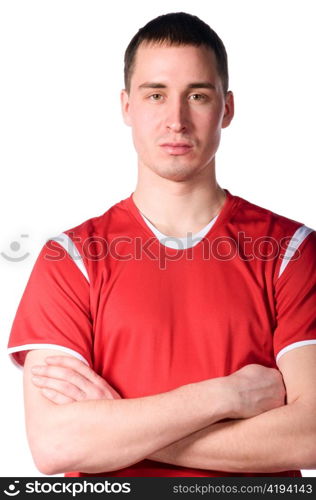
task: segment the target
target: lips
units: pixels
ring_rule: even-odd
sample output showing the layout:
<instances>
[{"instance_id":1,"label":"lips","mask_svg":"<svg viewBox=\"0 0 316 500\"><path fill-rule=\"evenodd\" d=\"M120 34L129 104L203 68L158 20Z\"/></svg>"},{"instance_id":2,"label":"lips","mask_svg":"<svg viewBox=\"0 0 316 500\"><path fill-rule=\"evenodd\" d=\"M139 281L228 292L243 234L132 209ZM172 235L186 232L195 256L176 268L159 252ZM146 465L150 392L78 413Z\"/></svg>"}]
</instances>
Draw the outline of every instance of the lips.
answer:
<instances>
[{"instance_id":1,"label":"lips","mask_svg":"<svg viewBox=\"0 0 316 500\"><path fill-rule=\"evenodd\" d=\"M189 153L192 149L193 146L191 144L184 142L168 142L170 143L165 143L160 145L161 148L167 153L173 155L183 155Z\"/></svg>"}]
</instances>

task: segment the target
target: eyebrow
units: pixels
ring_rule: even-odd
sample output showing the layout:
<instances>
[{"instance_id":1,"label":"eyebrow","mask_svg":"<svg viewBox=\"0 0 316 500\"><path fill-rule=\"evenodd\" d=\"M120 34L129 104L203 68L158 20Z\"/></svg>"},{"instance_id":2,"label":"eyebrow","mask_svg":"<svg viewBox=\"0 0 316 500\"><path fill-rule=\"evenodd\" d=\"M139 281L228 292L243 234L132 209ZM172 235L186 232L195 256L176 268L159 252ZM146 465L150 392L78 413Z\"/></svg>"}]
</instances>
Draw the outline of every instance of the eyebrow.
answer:
<instances>
[{"instance_id":1,"label":"eyebrow","mask_svg":"<svg viewBox=\"0 0 316 500\"><path fill-rule=\"evenodd\" d=\"M188 90L189 89L198 89L202 88L216 90L216 89L215 85L210 82L194 82L187 85ZM155 82L146 82L137 87L140 89L144 89L148 88L153 89L160 89L167 88L167 85L161 83Z\"/></svg>"}]
</instances>

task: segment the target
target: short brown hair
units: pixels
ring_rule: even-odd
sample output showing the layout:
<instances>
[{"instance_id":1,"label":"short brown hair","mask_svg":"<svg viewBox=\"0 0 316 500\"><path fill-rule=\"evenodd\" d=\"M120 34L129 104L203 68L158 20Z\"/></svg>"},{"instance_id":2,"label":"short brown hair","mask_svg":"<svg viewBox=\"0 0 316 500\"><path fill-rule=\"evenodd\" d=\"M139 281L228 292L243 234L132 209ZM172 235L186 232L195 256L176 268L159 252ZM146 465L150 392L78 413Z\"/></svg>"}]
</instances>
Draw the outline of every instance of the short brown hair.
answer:
<instances>
[{"instance_id":1,"label":"short brown hair","mask_svg":"<svg viewBox=\"0 0 316 500\"><path fill-rule=\"evenodd\" d=\"M205 46L211 49L215 54L218 72L222 82L224 94L227 93L229 84L227 54L225 47L222 41L212 28L196 16L182 12L178 12L162 15L150 21L137 32L130 42L125 52L124 61L124 75L125 89L130 92L131 79L134 69L137 50L141 43L155 44L182 45Z\"/></svg>"}]
</instances>

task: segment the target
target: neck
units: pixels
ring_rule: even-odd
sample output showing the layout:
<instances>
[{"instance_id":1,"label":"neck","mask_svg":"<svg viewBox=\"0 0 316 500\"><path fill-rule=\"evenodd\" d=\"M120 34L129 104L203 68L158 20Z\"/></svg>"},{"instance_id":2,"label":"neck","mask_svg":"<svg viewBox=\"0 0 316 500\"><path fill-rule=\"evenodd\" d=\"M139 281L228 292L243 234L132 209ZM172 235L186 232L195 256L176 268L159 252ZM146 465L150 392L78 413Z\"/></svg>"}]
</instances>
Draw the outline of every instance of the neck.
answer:
<instances>
[{"instance_id":1,"label":"neck","mask_svg":"<svg viewBox=\"0 0 316 500\"><path fill-rule=\"evenodd\" d=\"M215 175L215 162L198 175L193 178L182 180L171 180L160 176L148 168L139 165L137 184L133 196L133 200L140 211L159 231L168 236L183 237L189 232L195 234L208 224L220 211L226 199L226 195L224 191L217 183Z\"/></svg>"}]
</instances>

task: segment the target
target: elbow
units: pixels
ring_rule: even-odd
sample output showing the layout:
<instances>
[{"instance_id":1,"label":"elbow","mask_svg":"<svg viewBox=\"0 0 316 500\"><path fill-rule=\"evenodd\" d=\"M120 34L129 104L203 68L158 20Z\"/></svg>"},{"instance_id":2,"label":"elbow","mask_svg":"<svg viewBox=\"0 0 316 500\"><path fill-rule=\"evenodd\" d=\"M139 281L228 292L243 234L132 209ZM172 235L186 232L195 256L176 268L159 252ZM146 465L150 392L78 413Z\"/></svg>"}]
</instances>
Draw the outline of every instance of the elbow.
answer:
<instances>
[{"instance_id":1,"label":"elbow","mask_svg":"<svg viewBox=\"0 0 316 500\"><path fill-rule=\"evenodd\" d=\"M299 417L297 429L297 433L293 433L293 438L295 438L294 444L295 448L292 454L292 462L291 464L293 469L304 469L308 470L312 469L316 469L316 421L315 417L316 413L316 405L314 401L311 405L309 400L305 401L301 398L297 398L294 405L299 413ZM288 459L290 458L287 445L285 445Z\"/></svg>"},{"instance_id":2,"label":"elbow","mask_svg":"<svg viewBox=\"0 0 316 500\"><path fill-rule=\"evenodd\" d=\"M40 450L37 448L31 447L31 451L34 463L37 468L39 472L45 475L53 475L61 473L64 473L63 467L61 467L61 457L52 453L48 453L50 452L45 450Z\"/></svg>"},{"instance_id":3,"label":"elbow","mask_svg":"<svg viewBox=\"0 0 316 500\"><path fill-rule=\"evenodd\" d=\"M39 472L47 476L59 474L63 474L67 472L78 471L90 474L97 474L114 471L130 465L136 461L127 460L122 460L121 454L112 453L109 457L102 456L102 466L100 461L90 454L85 456L82 454L82 450L75 449L75 445L69 439L65 442L48 440L38 440L30 446L33 460Z\"/></svg>"},{"instance_id":4,"label":"elbow","mask_svg":"<svg viewBox=\"0 0 316 500\"><path fill-rule=\"evenodd\" d=\"M316 422L315 418L316 412L315 406L310 413L308 419L308 414L306 411L304 424L305 426L305 433L303 441L301 444L302 456L302 462L299 468L310 470L316 469Z\"/></svg>"},{"instance_id":5,"label":"elbow","mask_svg":"<svg viewBox=\"0 0 316 500\"><path fill-rule=\"evenodd\" d=\"M302 462L300 466L301 469L312 470L316 469L316 436L313 436L309 441L306 446Z\"/></svg>"},{"instance_id":6,"label":"elbow","mask_svg":"<svg viewBox=\"0 0 316 500\"><path fill-rule=\"evenodd\" d=\"M74 450L72 450L69 442L61 440L59 436L54 438L51 433L46 439L39 435L29 440L30 448L34 463L41 474L48 475L52 475L59 474L76 470L74 467Z\"/></svg>"},{"instance_id":7,"label":"elbow","mask_svg":"<svg viewBox=\"0 0 316 500\"><path fill-rule=\"evenodd\" d=\"M299 469L312 470L316 469L316 438L315 434L310 434L305 436L301 441L298 438L297 443L297 449L296 456L294 456L294 468Z\"/></svg>"},{"instance_id":8,"label":"elbow","mask_svg":"<svg viewBox=\"0 0 316 500\"><path fill-rule=\"evenodd\" d=\"M45 457L40 456L36 455L33 454L33 459L36 466L38 470L41 474L49 476L49 475L53 475L58 474L61 472L58 466L58 465L57 461L49 460Z\"/></svg>"}]
</instances>

